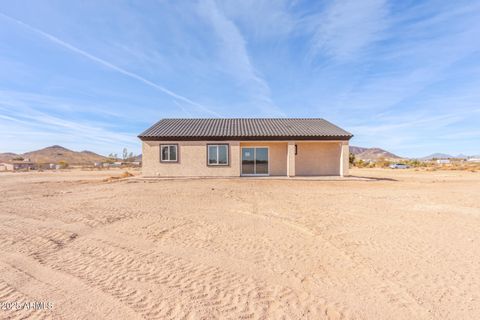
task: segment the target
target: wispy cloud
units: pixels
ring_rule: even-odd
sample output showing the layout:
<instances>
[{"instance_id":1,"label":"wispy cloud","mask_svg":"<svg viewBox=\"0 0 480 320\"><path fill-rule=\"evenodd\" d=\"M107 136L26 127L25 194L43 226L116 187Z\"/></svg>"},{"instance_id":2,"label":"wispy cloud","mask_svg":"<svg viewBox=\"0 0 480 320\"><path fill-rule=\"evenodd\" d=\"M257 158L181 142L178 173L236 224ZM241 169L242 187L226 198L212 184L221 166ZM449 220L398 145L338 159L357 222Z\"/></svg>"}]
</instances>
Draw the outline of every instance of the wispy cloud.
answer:
<instances>
[{"instance_id":1,"label":"wispy cloud","mask_svg":"<svg viewBox=\"0 0 480 320\"><path fill-rule=\"evenodd\" d=\"M347 110L353 117L347 118L346 122L359 129L362 136L373 142L378 138L373 130L392 129L382 131L385 137L395 136L395 130L389 123L390 119L380 116L383 112L392 116L392 122L397 124L401 121L414 123L413 119L430 118L432 112L437 115L450 114L453 107L464 109L466 113L479 101L478 90L478 72L467 63L468 68L464 68L464 60L480 52L480 44L471 40L480 36L480 25L477 18L480 9L480 5L467 5L468 11L464 6L446 5L441 7L431 4L411 7L400 11L392 12L388 35L383 36L386 43L371 50L368 55L361 57L363 67L360 71L358 80L344 79L345 83L350 83L350 87L335 98L339 109ZM441 121L433 121L403 133L418 141L420 128L429 127L433 129L427 134L421 133L425 138L440 128L440 123L446 128L450 123ZM350 77L355 78L357 72L350 72ZM366 123L365 128L357 127L360 123ZM452 119L462 113L451 114ZM462 118L465 122L469 116ZM448 88L438 89L448 85ZM365 118L365 114L372 115Z\"/></svg>"},{"instance_id":2,"label":"wispy cloud","mask_svg":"<svg viewBox=\"0 0 480 320\"><path fill-rule=\"evenodd\" d=\"M122 115L103 110L97 106L92 106L88 104L83 104L45 95L22 92L0 90L0 133L2 137L0 145L0 152L9 151L22 153L42 146L62 143L70 147L78 149L87 149L86 141L88 141L88 148L93 148L93 151L104 154L113 151L121 146L127 147L131 150L138 151L138 141L136 137L137 132L130 132L121 125L132 120L124 119Z\"/></svg>"},{"instance_id":3,"label":"wispy cloud","mask_svg":"<svg viewBox=\"0 0 480 320\"><path fill-rule=\"evenodd\" d=\"M188 104L197 108L208 114L216 116L220 116L220 114L208 108L207 107L184 96L176 93L137 74L124 69L98 57L93 55L66 42L50 34L5 14L0 12L0 16L1 16L22 26L35 33L40 35L49 40L67 49L104 66L110 69L118 72L124 75L139 81L168 95L178 100L188 103Z\"/></svg>"},{"instance_id":4,"label":"wispy cloud","mask_svg":"<svg viewBox=\"0 0 480 320\"><path fill-rule=\"evenodd\" d=\"M238 28L232 20L228 19L216 4L214 0L200 2L199 12L212 26L216 34L220 40L219 44L220 54L222 61L226 67L225 71L239 80L241 85L252 93L255 104L263 110L266 115L274 116L285 115L275 104L272 100L270 88L268 84L265 80L255 68L248 53L246 46L246 42Z\"/></svg>"},{"instance_id":5,"label":"wispy cloud","mask_svg":"<svg viewBox=\"0 0 480 320\"><path fill-rule=\"evenodd\" d=\"M334 0L329 7L319 14L315 16L313 23L315 30L312 40L311 55L314 56L323 55L332 57L339 60L349 60L373 42L379 39L383 30L387 27L387 20L388 8L385 0Z\"/></svg>"},{"instance_id":6,"label":"wispy cloud","mask_svg":"<svg viewBox=\"0 0 480 320\"><path fill-rule=\"evenodd\" d=\"M57 144L61 141L67 141L66 145L79 149L85 149L84 141L89 140L89 148L93 148L93 150L104 154L108 151L114 151L117 145L125 146L132 150L136 150L138 142L134 134L126 132L122 132L117 129L106 129L108 125L102 126L94 125L90 122L66 120L37 110L32 108L25 108L19 105L19 108L15 110L8 110L8 114L5 114L6 110L0 109L0 133L5 140L2 143L0 152L6 151L21 152L28 151L35 146L37 139L41 138L44 144ZM8 139L11 135L12 139Z\"/></svg>"},{"instance_id":7,"label":"wispy cloud","mask_svg":"<svg viewBox=\"0 0 480 320\"><path fill-rule=\"evenodd\" d=\"M50 2L48 6L31 2L31 10L7 2L2 7L0 17L0 123L0 149L5 150L60 143L93 146L103 153L126 146L140 146L135 136L160 117L175 116L318 116L326 118L355 133L353 144L382 147L405 156L420 156L434 152L479 153L480 45L480 3L465 0L451 1L431 0L417 1L357 0L295 1L282 0L160 1L112 4L105 2L89 6L66 2Z\"/></svg>"},{"instance_id":8,"label":"wispy cloud","mask_svg":"<svg viewBox=\"0 0 480 320\"><path fill-rule=\"evenodd\" d=\"M294 30L296 23L296 18L291 10L292 2L287 0L244 0L240 1L234 0L228 0L218 3L219 8L229 17L238 22L248 33L252 38L259 39L275 39L282 38L288 35Z\"/></svg>"}]
</instances>

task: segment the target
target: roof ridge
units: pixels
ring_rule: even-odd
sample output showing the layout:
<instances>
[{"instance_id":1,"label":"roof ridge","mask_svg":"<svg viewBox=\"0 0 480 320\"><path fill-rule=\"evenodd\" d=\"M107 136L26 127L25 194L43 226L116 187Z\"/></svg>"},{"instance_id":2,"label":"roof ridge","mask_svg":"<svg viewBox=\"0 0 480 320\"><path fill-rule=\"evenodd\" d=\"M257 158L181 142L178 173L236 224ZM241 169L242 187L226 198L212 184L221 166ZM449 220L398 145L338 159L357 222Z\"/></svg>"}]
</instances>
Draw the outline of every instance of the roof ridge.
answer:
<instances>
[{"instance_id":1,"label":"roof ridge","mask_svg":"<svg viewBox=\"0 0 480 320\"><path fill-rule=\"evenodd\" d=\"M328 140L343 139L350 139L353 135L339 127L322 118L164 118L157 122L152 126L140 134L138 138L151 140L182 139L188 139L192 140L225 139L232 138L236 139L245 138L258 139L262 138L271 139L311 139L320 138Z\"/></svg>"},{"instance_id":2,"label":"roof ridge","mask_svg":"<svg viewBox=\"0 0 480 320\"><path fill-rule=\"evenodd\" d=\"M230 118L225 118L221 117L215 118L207 118L193 117L191 118L163 118L159 121L157 123L163 120L326 120L323 118L314 118L302 117L304 118L298 117L300 118L294 117L244 117L234 118L236 117Z\"/></svg>"}]
</instances>

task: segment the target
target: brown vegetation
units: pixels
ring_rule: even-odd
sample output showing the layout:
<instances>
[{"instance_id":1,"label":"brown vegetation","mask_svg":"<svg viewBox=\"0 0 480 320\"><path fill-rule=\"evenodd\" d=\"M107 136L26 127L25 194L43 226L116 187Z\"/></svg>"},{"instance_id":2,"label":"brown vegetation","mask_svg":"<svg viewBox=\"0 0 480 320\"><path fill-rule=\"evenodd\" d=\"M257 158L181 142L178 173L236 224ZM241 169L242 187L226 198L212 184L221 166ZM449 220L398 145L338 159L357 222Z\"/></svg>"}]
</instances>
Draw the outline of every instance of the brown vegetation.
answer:
<instances>
[{"instance_id":1,"label":"brown vegetation","mask_svg":"<svg viewBox=\"0 0 480 320\"><path fill-rule=\"evenodd\" d=\"M118 180L123 179L134 176L135 175L127 171L126 171L121 174L122 175L116 176L111 176L102 180L105 182L109 182Z\"/></svg>"},{"instance_id":2,"label":"brown vegetation","mask_svg":"<svg viewBox=\"0 0 480 320\"><path fill-rule=\"evenodd\" d=\"M480 163L469 162L462 160L452 160L451 163L445 164L440 164L434 161L421 161L414 159L411 160L405 159L394 160L390 159L380 158L376 161L366 161L361 159L357 159L355 155L354 157L350 157L350 163L352 167L361 168L388 168L392 164L399 163L408 165L411 168L418 170L432 171L441 170L453 170L468 171L475 172L480 170Z\"/></svg>"}]
</instances>

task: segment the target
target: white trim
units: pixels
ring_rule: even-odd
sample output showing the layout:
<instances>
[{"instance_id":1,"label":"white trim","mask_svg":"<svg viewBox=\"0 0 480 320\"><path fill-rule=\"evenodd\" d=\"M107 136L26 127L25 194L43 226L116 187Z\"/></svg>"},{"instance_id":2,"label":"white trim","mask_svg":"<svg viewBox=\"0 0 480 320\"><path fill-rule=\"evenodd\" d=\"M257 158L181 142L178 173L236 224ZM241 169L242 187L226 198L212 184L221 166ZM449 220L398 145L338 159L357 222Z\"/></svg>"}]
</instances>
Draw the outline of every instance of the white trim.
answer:
<instances>
[{"instance_id":1,"label":"white trim","mask_svg":"<svg viewBox=\"0 0 480 320\"><path fill-rule=\"evenodd\" d=\"M271 164L270 157L270 150L269 146L256 145L254 146L241 146L240 149L240 175L243 176L269 176L271 171L270 168L270 162ZM253 148L253 149L259 148L263 148L267 149L267 156L268 168L267 166L268 172L265 174L259 174L255 173L251 174L245 174L241 171L243 171L243 164L242 166L243 158L242 160L243 153L243 149L246 148ZM256 149L255 151L254 149L254 160L255 160ZM254 171L256 171L256 164L254 164Z\"/></svg>"},{"instance_id":2,"label":"white trim","mask_svg":"<svg viewBox=\"0 0 480 320\"><path fill-rule=\"evenodd\" d=\"M287 144L287 170L286 175L289 177L295 176L296 166L296 157L298 152L297 146L297 142L295 141L288 141ZM293 147L293 151L291 149L292 145ZM293 152L293 156L292 153L292 151Z\"/></svg>"},{"instance_id":3,"label":"white trim","mask_svg":"<svg viewBox=\"0 0 480 320\"><path fill-rule=\"evenodd\" d=\"M342 178L344 175L344 171L343 173L344 169L343 167L344 159L343 144L341 143L339 143L340 149L340 161L339 174Z\"/></svg>"},{"instance_id":4,"label":"white trim","mask_svg":"<svg viewBox=\"0 0 480 320\"><path fill-rule=\"evenodd\" d=\"M160 162L178 162L178 144L160 144ZM170 147L174 145L176 152L175 151L176 158L175 160L171 160L170 157ZM167 154L168 160L166 160L162 159L163 155L162 149L164 148L162 147L168 147L167 150Z\"/></svg>"},{"instance_id":5,"label":"white trim","mask_svg":"<svg viewBox=\"0 0 480 320\"><path fill-rule=\"evenodd\" d=\"M229 145L224 143L222 144L207 144L207 165L210 166L229 166ZM221 146L226 147L226 151L227 161L226 163L219 163L219 147ZM210 150L209 150L212 146L216 147L217 151L216 160L218 161L215 163L210 163Z\"/></svg>"}]
</instances>

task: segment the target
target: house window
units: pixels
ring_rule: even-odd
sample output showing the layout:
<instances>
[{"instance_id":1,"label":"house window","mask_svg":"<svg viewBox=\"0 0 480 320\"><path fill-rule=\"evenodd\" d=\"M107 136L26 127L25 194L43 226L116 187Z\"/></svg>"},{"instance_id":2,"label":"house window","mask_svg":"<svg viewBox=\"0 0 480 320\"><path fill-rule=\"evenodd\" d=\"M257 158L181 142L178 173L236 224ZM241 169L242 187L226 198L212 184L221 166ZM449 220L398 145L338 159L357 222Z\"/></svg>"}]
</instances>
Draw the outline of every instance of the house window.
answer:
<instances>
[{"instance_id":1,"label":"house window","mask_svg":"<svg viewBox=\"0 0 480 320\"><path fill-rule=\"evenodd\" d=\"M168 145L160 145L160 158L161 162L178 162L178 145L176 144L170 144Z\"/></svg>"},{"instance_id":2,"label":"house window","mask_svg":"<svg viewBox=\"0 0 480 320\"><path fill-rule=\"evenodd\" d=\"M207 145L207 164L213 166L220 166L224 165L224 166L228 165L228 145L226 144L220 144L216 145Z\"/></svg>"}]
</instances>

